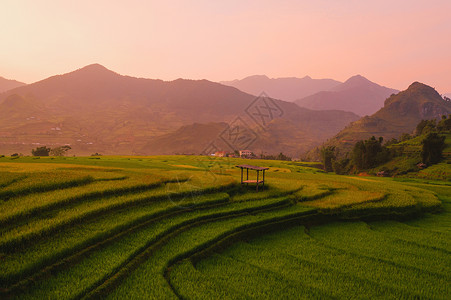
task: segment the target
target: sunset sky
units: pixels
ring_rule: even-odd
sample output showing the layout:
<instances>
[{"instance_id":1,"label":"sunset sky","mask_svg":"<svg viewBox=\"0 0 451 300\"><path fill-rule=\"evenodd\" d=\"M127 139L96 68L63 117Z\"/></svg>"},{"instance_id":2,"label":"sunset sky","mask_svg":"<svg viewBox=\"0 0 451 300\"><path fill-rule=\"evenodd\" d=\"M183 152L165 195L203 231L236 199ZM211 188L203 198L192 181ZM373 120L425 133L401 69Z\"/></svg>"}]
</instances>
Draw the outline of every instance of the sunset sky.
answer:
<instances>
[{"instance_id":1,"label":"sunset sky","mask_svg":"<svg viewBox=\"0 0 451 300\"><path fill-rule=\"evenodd\" d=\"M239 0L217 1L206 0L180 1L91 1L40 1L2 0L0 4L0 67L0 76L30 83L57 74L66 73L92 63L99 63L119 73L133 76L169 80L180 78L207 79L214 81L237 79L256 74L265 74L271 77L302 77L308 75L314 78L332 78L343 81L354 74L360 74L377 83L397 89L404 89L415 80L435 87L441 93L451 93L451 1L447 0L389 0L376 1L346 0L251 1Z\"/></svg>"}]
</instances>

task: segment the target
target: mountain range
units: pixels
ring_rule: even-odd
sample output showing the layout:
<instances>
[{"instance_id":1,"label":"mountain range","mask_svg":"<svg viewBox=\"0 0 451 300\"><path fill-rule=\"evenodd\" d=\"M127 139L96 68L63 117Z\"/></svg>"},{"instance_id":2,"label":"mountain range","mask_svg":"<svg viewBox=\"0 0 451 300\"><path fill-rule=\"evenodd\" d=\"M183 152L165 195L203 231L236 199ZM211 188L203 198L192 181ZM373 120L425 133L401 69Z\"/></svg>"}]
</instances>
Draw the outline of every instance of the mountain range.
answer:
<instances>
[{"instance_id":1,"label":"mountain range","mask_svg":"<svg viewBox=\"0 0 451 300\"><path fill-rule=\"evenodd\" d=\"M25 83L14 80L11 80L0 77L0 93L2 93L8 90L25 85Z\"/></svg>"},{"instance_id":2,"label":"mountain range","mask_svg":"<svg viewBox=\"0 0 451 300\"><path fill-rule=\"evenodd\" d=\"M292 77L280 78L270 78L265 75L253 75L240 80L224 81L220 81L221 84L234 87L244 92L257 96L264 92L266 94L271 97L291 102L296 100L316 93L321 91L328 90L339 85L341 82L331 79L313 79L308 76L301 78Z\"/></svg>"},{"instance_id":3,"label":"mountain range","mask_svg":"<svg viewBox=\"0 0 451 300\"><path fill-rule=\"evenodd\" d=\"M436 90L429 86L418 82L414 82L409 86L407 90L391 95L384 103L384 107L379 110L371 116L366 116L348 125L336 135L327 141L323 146L334 146L338 148L340 153L343 154L350 150L357 141L367 139L373 136L377 137L381 136L386 140L393 138L399 138L401 134L406 133L412 134L420 121L428 119L440 119L443 115L447 115L451 113L451 102L444 100ZM319 149L317 148L307 153L306 158L311 159L319 159Z\"/></svg>"},{"instance_id":4,"label":"mountain range","mask_svg":"<svg viewBox=\"0 0 451 300\"><path fill-rule=\"evenodd\" d=\"M354 113L339 111L315 111L300 107L293 103L264 97L258 98L234 88L206 80L183 80L166 81L131 77L118 74L98 64L93 64L66 74L54 76L32 84L21 86L0 94L0 154L19 152L29 154L32 148L45 145L51 147L68 144L72 147L71 154L86 155L97 152L105 154L147 154L200 153L212 142L211 137L216 134L219 139L233 148L237 142L244 147L247 141L252 150L273 154L281 151L292 156L298 155L330 138L350 122L359 119ZM247 129L248 138L239 140L231 129ZM199 127L211 132L211 136L200 134ZM223 128L230 129L225 134Z\"/></svg>"},{"instance_id":5,"label":"mountain range","mask_svg":"<svg viewBox=\"0 0 451 300\"><path fill-rule=\"evenodd\" d=\"M371 115L383 107L385 101L389 96L399 92L397 90L381 86L371 81L360 75L357 75L350 78L345 82L333 87L326 91L321 91L317 93L295 101L295 103L302 107L318 110L325 110L336 109L354 112L355 113L360 116Z\"/></svg>"}]
</instances>

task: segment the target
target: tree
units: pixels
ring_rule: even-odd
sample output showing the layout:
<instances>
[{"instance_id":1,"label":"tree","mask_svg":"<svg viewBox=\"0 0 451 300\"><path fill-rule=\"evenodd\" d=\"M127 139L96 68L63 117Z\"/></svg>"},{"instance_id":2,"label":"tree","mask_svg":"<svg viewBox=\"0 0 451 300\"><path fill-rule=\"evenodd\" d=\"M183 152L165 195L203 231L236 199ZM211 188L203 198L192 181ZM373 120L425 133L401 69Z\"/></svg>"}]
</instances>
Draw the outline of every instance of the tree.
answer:
<instances>
[{"instance_id":1,"label":"tree","mask_svg":"<svg viewBox=\"0 0 451 300\"><path fill-rule=\"evenodd\" d=\"M411 135L407 133L402 133L404 134L401 134L400 138L400 142L402 142L412 139L412 136Z\"/></svg>"},{"instance_id":2,"label":"tree","mask_svg":"<svg viewBox=\"0 0 451 300\"><path fill-rule=\"evenodd\" d=\"M374 136L363 143L365 143L366 153L367 153L365 162L366 168L371 168L377 165L378 163L378 155L382 150L382 144L383 138L381 137L377 140Z\"/></svg>"},{"instance_id":3,"label":"tree","mask_svg":"<svg viewBox=\"0 0 451 300\"><path fill-rule=\"evenodd\" d=\"M348 173L350 170L350 159L348 158L344 158L340 160L333 160L332 163L333 171L337 174L339 175Z\"/></svg>"},{"instance_id":4,"label":"tree","mask_svg":"<svg viewBox=\"0 0 451 300\"><path fill-rule=\"evenodd\" d=\"M436 131L436 120L434 119L430 120L424 120L420 121L416 128L415 133L417 136L420 135L425 134Z\"/></svg>"},{"instance_id":5,"label":"tree","mask_svg":"<svg viewBox=\"0 0 451 300\"><path fill-rule=\"evenodd\" d=\"M358 141L353 148L351 157L352 161L356 168L360 170L372 168L384 163L390 159L390 151L386 146L382 146L383 138L376 139L373 135L370 139L363 141Z\"/></svg>"},{"instance_id":6,"label":"tree","mask_svg":"<svg viewBox=\"0 0 451 300\"><path fill-rule=\"evenodd\" d=\"M336 158L335 150L335 146L329 146L321 148L321 157L325 172L332 172L333 170L333 162Z\"/></svg>"},{"instance_id":7,"label":"tree","mask_svg":"<svg viewBox=\"0 0 451 300\"><path fill-rule=\"evenodd\" d=\"M277 160L290 161L291 161L291 158L285 155L284 155L281 151L277 157Z\"/></svg>"},{"instance_id":8,"label":"tree","mask_svg":"<svg viewBox=\"0 0 451 300\"><path fill-rule=\"evenodd\" d=\"M71 148L70 146L66 145L65 146L61 146L56 148L51 149L50 154L53 156L64 156L66 152L70 150Z\"/></svg>"},{"instance_id":9,"label":"tree","mask_svg":"<svg viewBox=\"0 0 451 300\"><path fill-rule=\"evenodd\" d=\"M448 119L444 114L442 117L442 118L437 125L437 128L439 132L447 132L451 131L451 115L448 115Z\"/></svg>"},{"instance_id":10,"label":"tree","mask_svg":"<svg viewBox=\"0 0 451 300\"><path fill-rule=\"evenodd\" d=\"M437 163L441 160L443 151L445 147L445 136L441 136L436 133L429 133L422 141L422 150L421 154L423 163L428 164L432 164Z\"/></svg>"},{"instance_id":11,"label":"tree","mask_svg":"<svg viewBox=\"0 0 451 300\"><path fill-rule=\"evenodd\" d=\"M46 147L47 146L42 146L44 147L37 147L37 148L32 150L32 155L35 156L49 156L49 151L50 153L51 149Z\"/></svg>"},{"instance_id":12,"label":"tree","mask_svg":"<svg viewBox=\"0 0 451 300\"><path fill-rule=\"evenodd\" d=\"M421 120L417 125L415 131L415 135L421 135L422 132L424 127L427 125L427 120Z\"/></svg>"},{"instance_id":13,"label":"tree","mask_svg":"<svg viewBox=\"0 0 451 300\"><path fill-rule=\"evenodd\" d=\"M364 141L358 141L354 146L352 151L351 158L353 163L356 167L358 169L364 169L365 167L365 161L366 153Z\"/></svg>"},{"instance_id":14,"label":"tree","mask_svg":"<svg viewBox=\"0 0 451 300\"><path fill-rule=\"evenodd\" d=\"M385 142L384 146L387 146L385 147L390 146L396 144L400 143L399 142L397 139L393 138L391 139L386 142ZM410 135L409 136L410 138ZM402 136L401 137L402 139Z\"/></svg>"}]
</instances>

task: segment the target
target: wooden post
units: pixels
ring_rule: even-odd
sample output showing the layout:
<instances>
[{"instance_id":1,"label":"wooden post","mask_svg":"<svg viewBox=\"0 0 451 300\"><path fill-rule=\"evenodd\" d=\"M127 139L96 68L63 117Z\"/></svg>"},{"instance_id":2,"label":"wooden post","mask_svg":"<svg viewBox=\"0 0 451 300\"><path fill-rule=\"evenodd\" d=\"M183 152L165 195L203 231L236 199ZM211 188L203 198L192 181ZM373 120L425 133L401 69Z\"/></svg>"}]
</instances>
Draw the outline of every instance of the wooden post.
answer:
<instances>
[{"instance_id":1,"label":"wooden post","mask_svg":"<svg viewBox=\"0 0 451 300\"><path fill-rule=\"evenodd\" d=\"M258 193L259 181L259 170L257 170L257 183L256 190Z\"/></svg>"},{"instance_id":2,"label":"wooden post","mask_svg":"<svg viewBox=\"0 0 451 300\"><path fill-rule=\"evenodd\" d=\"M263 179L262 186L262 190L264 190L265 178L265 170L263 170Z\"/></svg>"},{"instance_id":3,"label":"wooden post","mask_svg":"<svg viewBox=\"0 0 451 300\"><path fill-rule=\"evenodd\" d=\"M249 178L249 170L247 167L246 171L247 169L247 175L246 179L248 182ZM245 184L248 186L248 183Z\"/></svg>"},{"instance_id":4,"label":"wooden post","mask_svg":"<svg viewBox=\"0 0 451 300\"><path fill-rule=\"evenodd\" d=\"M241 169L241 186L243 183L243 168L239 168Z\"/></svg>"}]
</instances>

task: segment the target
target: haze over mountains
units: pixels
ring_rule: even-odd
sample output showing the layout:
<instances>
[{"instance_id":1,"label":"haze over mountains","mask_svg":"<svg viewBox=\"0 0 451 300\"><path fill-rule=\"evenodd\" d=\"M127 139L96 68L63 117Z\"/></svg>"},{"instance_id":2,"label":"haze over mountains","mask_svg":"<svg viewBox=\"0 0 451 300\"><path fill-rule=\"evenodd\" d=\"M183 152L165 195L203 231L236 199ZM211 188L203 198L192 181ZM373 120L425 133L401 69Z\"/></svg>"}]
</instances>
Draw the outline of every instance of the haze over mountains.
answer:
<instances>
[{"instance_id":1,"label":"haze over mountains","mask_svg":"<svg viewBox=\"0 0 451 300\"><path fill-rule=\"evenodd\" d=\"M4 92L11 89L25 85L25 83L14 80L6 79L2 77L0 77L0 93Z\"/></svg>"},{"instance_id":2,"label":"haze over mountains","mask_svg":"<svg viewBox=\"0 0 451 300\"><path fill-rule=\"evenodd\" d=\"M336 109L354 112L360 116L371 115L384 106L384 102L390 95L399 92L397 90L381 86L371 81L360 75L357 75L350 78L345 82L326 91L322 91L298 100L294 102L302 107L318 110Z\"/></svg>"},{"instance_id":3,"label":"haze over mountains","mask_svg":"<svg viewBox=\"0 0 451 300\"><path fill-rule=\"evenodd\" d=\"M241 80L225 81L219 83L239 88L242 91L255 95L265 92L268 96L287 101L295 102L299 106L315 110L340 110L349 111L361 116L368 115L374 113L383 106L385 99L394 93L399 92L397 90L381 86L371 81L360 75L353 76L343 83L332 79L313 79L308 76L301 78L269 78L264 75L257 75L247 77Z\"/></svg>"},{"instance_id":4,"label":"haze over mountains","mask_svg":"<svg viewBox=\"0 0 451 300\"><path fill-rule=\"evenodd\" d=\"M296 100L316 93L321 91L328 90L339 85L341 82L331 79L313 79L308 76L301 78L292 77L280 78L269 78L265 75L253 75L240 80L222 81L219 83L226 85L235 87L244 92L257 96L264 92L270 97L292 102Z\"/></svg>"},{"instance_id":5,"label":"haze over mountains","mask_svg":"<svg viewBox=\"0 0 451 300\"><path fill-rule=\"evenodd\" d=\"M153 80L120 75L98 64L94 64L66 74L54 76L35 83L15 88L0 95L0 154L10 154L16 152L29 154L32 148L44 145L51 147L67 144L72 146L71 154L88 155L95 152L106 154L153 154L188 153L199 154L211 141L209 136L202 137L194 122L206 128L212 127L217 131L223 127L217 123L230 122L239 118L245 120L247 127L256 134L254 148L267 153L278 153L282 151L287 154L296 156L335 134L349 122L357 120L358 116L352 113L339 111L314 111L300 107L293 103L277 100L263 99L260 104L253 102L256 98L235 88L204 80L186 80L180 79L172 81ZM189 144L170 143L165 147L164 136L188 140L190 133L194 136ZM250 113L250 109L266 109L262 105L270 102L277 107L276 112L268 110L267 114ZM271 114L263 126L259 122Z\"/></svg>"},{"instance_id":6,"label":"haze over mountains","mask_svg":"<svg viewBox=\"0 0 451 300\"><path fill-rule=\"evenodd\" d=\"M374 114L360 119L355 113L338 110L313 110L301 107L294 103L267 98L257 98L236 88L205 80L189 80L179 79L171 81L138 78L120 75L96 63L66 74L54 76L29 85L13 82L19 86L0 94L0 154L10 154L16 152L27 154L34 148L45 145L51 147L68 144L73 148L72 154L87 155L97 152L105 154L198 154L215 150L235 150L240 144L240 136L234 133L236 122L250 134L248 146L256 153L277 154L281 152L294 157L298 156L328 140L327 145L334 145L349 150L356 141L376 135L389 139L405 132L412 132L421 119L439 118L444 114L451 113L451 104L447 102L432 88L420 83L414 83L405 91L390 96L385 102L385 106ZM375 109L377 101L385 95L396 91L373 83L361 76L355 76L343 83L339 83L326 92L321 92L303 99L315 99L316 104L334 108L336 103L330 99L339 99L343 110L345 102L356 109L361 103L372 103L371 109Z\"/></svg>"},{"instance_id":7,"label":"haze over mountains","mask_svg":"<svg viewBox=\"0 0 451 300\"><path fill-rule=\"evenodd\" d=\"M352 123L341 131L327 142L324 146L337 146L342 154L350 150L355 143L359 140L367 139L373 136L377 137L381 136L386 140L393 138L399 138L401 134L406 133L412 134L419 122L424 119L440 119L443 115L447 115L451 113L451 102L444 100L436 90L429 86L418 82L414 82L405 90L389 97L384 103L384 107L371 116L366 116ZM318 159L319 155L318 148L306 155L311 159Z\"/></svg>"},{"instance_id":8,"label":"haze over mountains","mask_svg":"<svg viewBox=\"0 0 451 300\"><path fill-rule=\"evenodd\" d=\"M258 155L263 154L277 154L282 152L293 157L297 157L314 147L331 136L330 132L336 131L337 126L348 124L352 119L357 120L358 116L348 112L336 111L321 111L297 110L296 106L281 105L286 108L293 110L282 118L275 119L268 123L263 130L249 121L250 128L255 134L255 141L248 148ZM150 154L198 154L209 148L209 144L213 143L217 150L225 150L229 151L233 150L224 139L229 133L228 123L224 122L212 122L205 124L196 123L189 125L183 126L174 132L152 138L148 142L142 150ZM346 118L340 122L339 118Z\"/></svg>"}]
</instances>

